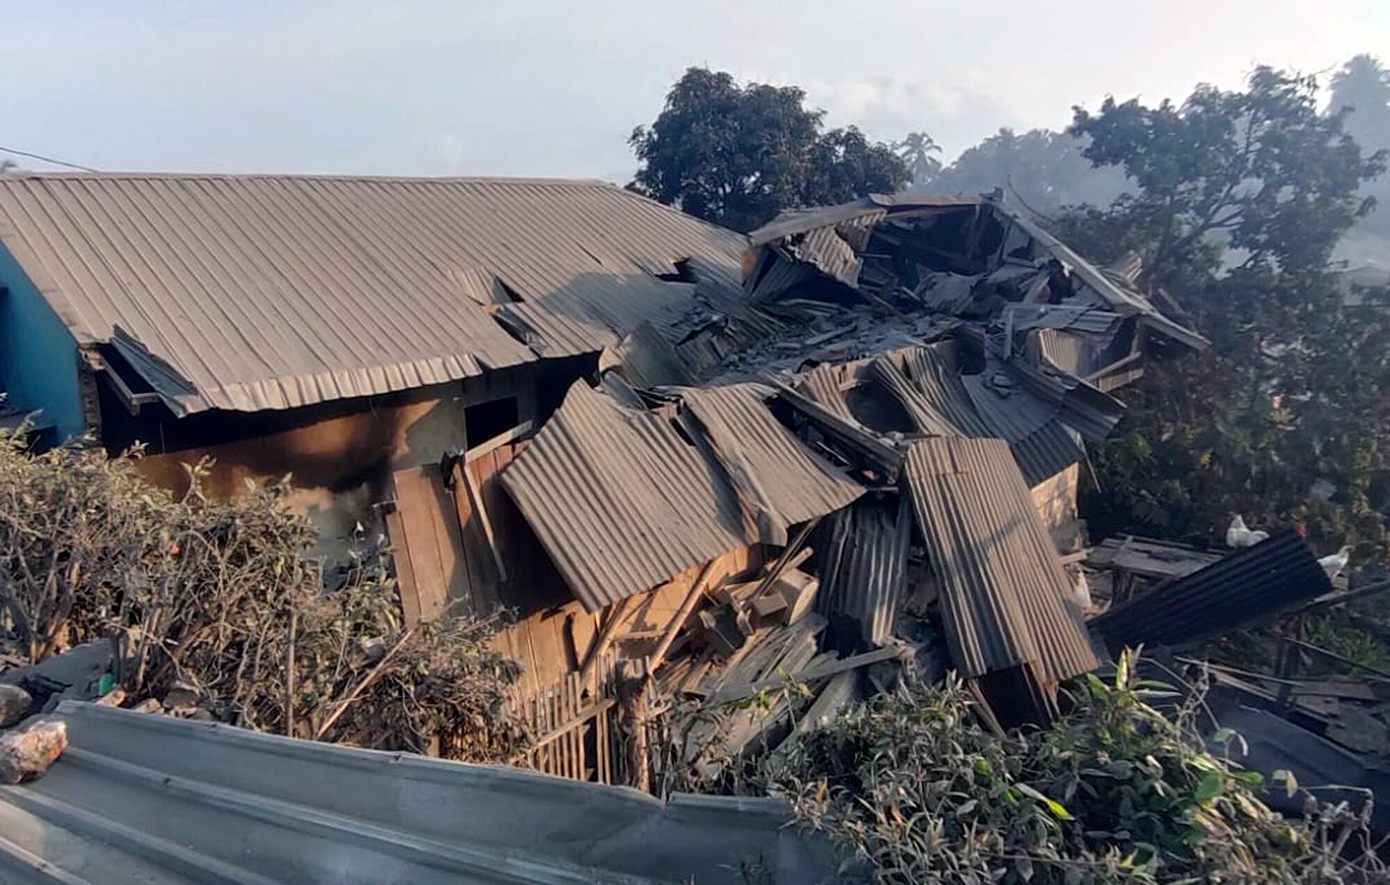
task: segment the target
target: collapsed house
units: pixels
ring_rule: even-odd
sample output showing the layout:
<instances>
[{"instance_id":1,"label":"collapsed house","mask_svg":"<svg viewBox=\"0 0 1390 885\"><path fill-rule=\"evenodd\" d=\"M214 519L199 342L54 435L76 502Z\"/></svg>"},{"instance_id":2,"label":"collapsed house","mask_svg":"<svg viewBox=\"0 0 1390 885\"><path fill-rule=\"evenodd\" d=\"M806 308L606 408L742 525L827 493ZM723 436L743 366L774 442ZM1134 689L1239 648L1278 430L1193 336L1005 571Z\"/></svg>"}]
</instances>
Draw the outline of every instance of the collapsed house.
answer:
<instances>
[{"instance_id":1,"label":"collapsed house","mask_svg":"<svg viewBox=\"0 0 1390 885\"><path fill-rule=\"evenodd\" d=\"M1096 547L1090 564L1114 571L1110 608L1097 616L1079 569L1087 539L1075 509L1087 443L1104 439L1125 410L1117 393L1150 363L1206 346L1168 296L1139 293L1135 261L1099 269L994 197L878 197L783 216L745 239L607 185L586 182L197 176L43 175L0 179L0 374L8 423L23 418L41 443L86 431L112 451L143 443L147 476L178 488L185 462L216 458L199 479L210 493L233 493L242 480L296 474L295 504L315 518L331 548L380 531L390 542L404 620L510 611L495 646L522 667L513 702L532 731L529 766L590 785L372 753L62 702L74 749L35 789L0 788L0 814L23 838L0 841L0 860L30 877L61 856L66 877L105 864L130 880L173 866L197 881L256 880L286 867L326 882L342 860L385 875L517 881L646 881L677 869L728 882L751 857L777 866L776 881L806 881L825 861L785 829L785 804L682 795L765 753L778 753L858 697L952 669L964 677L989 725L1045 724L1060 712L1059 685L1134 644L1181 645L1326 593L1328 582L1305 543L1285 533L1229 556L1130 539ZM255 837L265 854L250 858L224 831ZM670 799L665 803L598 785L623 783Z\"/></svg>"},{"instance_id":2,"label":"collapsed house","mask_svg":"<svg viewBox=\"0 0 1390 885\"><path fill-rule=\"evenodd\" d=\"M1081 598L1060 553L1079 550L1084 539L1074 509L1086 442L1104 438L1124 411L1113 391L1142 372L1145 360L1177 356L1206 342L1133 289L1134 267L1102 271L990 198L877 198L786 216L751 234L741 293L711 288L698 292L685 316L662 330L645 323L604 354L596 384L578 381L499 479L577 602L563 611L568 635L548 642L570 656L557 669L587 675L625 660L638 662L664 704L692 698L704 709L794 680L824 698L819 714L858 695L866 679L884 686L905 666L927 676L950 666L966 677L998 725L1048 722L1056 713L1058 684L1099 664ZM785 699L685 737L687 762L725 758L780 742L790 724ZM587 683L574 690L597 695L620 689ZM531 628L521 656L537 648Z\"/></svg>"}]
</instances>

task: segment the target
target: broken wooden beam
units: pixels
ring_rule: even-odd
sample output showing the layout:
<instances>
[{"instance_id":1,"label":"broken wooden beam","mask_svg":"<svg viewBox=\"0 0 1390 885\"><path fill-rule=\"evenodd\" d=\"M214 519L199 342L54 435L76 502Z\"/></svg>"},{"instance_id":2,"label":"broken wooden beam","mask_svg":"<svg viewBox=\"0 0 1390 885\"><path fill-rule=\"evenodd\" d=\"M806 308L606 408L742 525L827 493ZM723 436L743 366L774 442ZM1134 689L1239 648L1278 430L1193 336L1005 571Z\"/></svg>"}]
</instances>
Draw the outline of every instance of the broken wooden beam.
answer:
<instances>
[{"instance_id":1,"label":"broken wooden beam","mask_svg":"<svg viewBox=\"0 0 1390 885\"><path fill-rule=\"evenodd\" d=\"M690 590L668 625L665 634L648 658L648 673L655 673L664 661L666 654L703 593L709 576L713 570L716 560L709 560L703 567L692 583Z\"/></svg>"},{"instance_id":2,"label":"broken wooden beam","mask_svg":"<svg viewBox=\"0 0 1390 885\"><path fill-rule=\"evenodd\" d=\"M890 482L895 482L905 463L906 453L886 440L855 423L848 422L843 418L776 379L763 379L776 390L780 399L801 414L827 436L838 442L865 460Z\"/></svg>"}]
</instances>

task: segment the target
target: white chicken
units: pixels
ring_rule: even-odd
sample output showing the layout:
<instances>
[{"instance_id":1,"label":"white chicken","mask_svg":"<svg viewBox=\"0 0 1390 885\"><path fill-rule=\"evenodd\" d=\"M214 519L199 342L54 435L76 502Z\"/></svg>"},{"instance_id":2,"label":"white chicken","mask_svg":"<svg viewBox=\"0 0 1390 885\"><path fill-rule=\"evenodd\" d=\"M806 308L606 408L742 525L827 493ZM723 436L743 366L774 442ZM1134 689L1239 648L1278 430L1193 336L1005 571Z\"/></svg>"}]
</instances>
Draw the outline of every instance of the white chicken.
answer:
<instances>
[{"instance_id":1,"label":"white chicken","mask_svg":"<svg viewBox=\"0 0 1390 885\"><path fill-rule=\"evenodd\" d=\"M1079 611L1083 614L1090 613L1093 605L1088 582L1085 572L1080 566L1073 563L1064 567L1070 579L1072 599Z\"/></svg>"},{"instance_id":2,"label":"white chicken","mask_svg":"<svg viewBox=\"0 0 1390 885\"><path fill-rule=\"evenodd\" d=\"M1249 547L1268 539L1269 532L1249 529L1240 515L1236 515L1227 530L1226 535L1226 541L1227 545L1234 548Z\"/></svg>"},{"instance_id":3,"label":"white chicken","mask_svg":"<svg viewBox=\"0 0 1390 885\"><path fill-rule=\"evenodd\" d=\"M1329 578L1335 578L1348 566L1352 547L1345 544L1337 553L1324 557L1319 558L1318 562Z\"/></svg>"}]
</instances>

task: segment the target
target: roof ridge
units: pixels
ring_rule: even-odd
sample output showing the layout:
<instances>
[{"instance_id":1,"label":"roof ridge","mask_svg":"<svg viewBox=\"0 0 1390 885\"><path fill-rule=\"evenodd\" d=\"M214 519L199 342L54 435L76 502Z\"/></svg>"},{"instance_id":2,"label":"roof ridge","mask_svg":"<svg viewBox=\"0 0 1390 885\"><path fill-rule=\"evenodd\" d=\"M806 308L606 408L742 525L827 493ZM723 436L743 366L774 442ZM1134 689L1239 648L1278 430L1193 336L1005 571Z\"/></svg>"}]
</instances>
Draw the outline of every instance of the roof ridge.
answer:
<instances>
[{"instance_id":1,"label":"roof ridge","mask_svg":"<svg viewBox=\"0 0 1390 885\"><path fill-rule=\"evenodd\" d=\"M241 180L262 179L285 180L316 180L452 183L579 185L597 185L627 192L621 185L598 178L581 177L424 175L420 176L379 174L319 173L270 173L256 172L240 173L218 172L118 171L81 172L77 171L44 171L24 170L0 174L0 183L36 179L84 179L107 180L131 179Z\"/></svg>"}]
</instances>

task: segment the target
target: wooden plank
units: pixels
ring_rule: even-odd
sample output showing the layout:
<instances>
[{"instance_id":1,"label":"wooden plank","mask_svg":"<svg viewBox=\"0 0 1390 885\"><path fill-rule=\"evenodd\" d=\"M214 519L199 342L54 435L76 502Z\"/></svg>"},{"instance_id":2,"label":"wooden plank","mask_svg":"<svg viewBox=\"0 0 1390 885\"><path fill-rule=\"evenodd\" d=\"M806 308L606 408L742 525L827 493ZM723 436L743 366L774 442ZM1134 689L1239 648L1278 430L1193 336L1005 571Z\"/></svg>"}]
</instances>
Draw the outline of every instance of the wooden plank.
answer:
<instances>
[{"instance_id":1,"label":"wooden plank","mask_svg":"<svg viewBox=\"0 0 1390 885\"><path fill-rule=\"evenodd\" d=\"M648 658L647 672L652 675L659 668L677 635L681 630L697 602L703 594L707 580L715 565L715 560L707 562L693 581L684 601L667 626L666 633Z\"/></svg>"},{"instance_id":2,"label":"wooden plank","mask_svg":"<svg viewBox=\"0 0 1390 885\"><path fill-rule=\"evenodd\" d=\"M399 595L404 623L408 626L413 626L421 621L421 613L418 592L410 559L408 542L399 511L394 510L384 515L388 539L393 551L393 563L395 567Z\"/></svg>"},{"instance_id":3,"label":"wooden plank","mask_svg":"<svg viewBox=\"0 0 1390 885\"><path fill-rule=\"evenodd\" d=\"M485 456L502 446L512 445L522 437L530 434L534 426L534 422L528 420L478 445L468 449L464 457L465 462L472 462Z\"/></svg>"},{"instance_id":4,"label":"wooden plank","mask_svg":"<svg viewBox=\"0 0 1390 885\"><path fill-rule=\"evenodd\" d=\"M419 618L428 620L438 616L451 598L468 598L470 589L466 571L462 566L462 543L453 511L436 464L395 470L392 477L397 511L409 554L411 571L419 604Z\"/></svg>"},{"instance_id":5,"label":"wooden plank","mask_svg":"<svg viewBox=\"0 0 1390 885\"><path fill-rule=\"evenodd\" d=\"M508 579L502 555L499 549L485 503L477 481L470 470L461 467L456 469L461 476L467 489L474 515L478 521L496 570L496 581L502 583Z\"/></svg>"}]
</instances>

